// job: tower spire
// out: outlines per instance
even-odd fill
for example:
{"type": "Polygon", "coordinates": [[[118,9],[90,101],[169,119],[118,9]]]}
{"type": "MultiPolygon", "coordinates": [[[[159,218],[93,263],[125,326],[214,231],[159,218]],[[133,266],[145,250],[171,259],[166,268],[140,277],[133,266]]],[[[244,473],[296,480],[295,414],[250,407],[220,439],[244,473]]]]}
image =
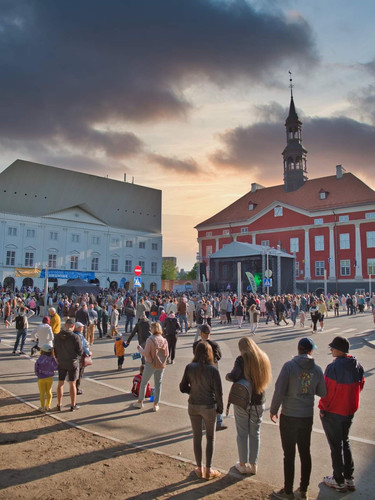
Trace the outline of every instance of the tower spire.
{"type": "Polygon", "coordinates": [[[293,191],[299,189],[304,183],[307,180],[306,159],[307,150],[304,149],[302,145],[302,123],[299,119],[294,105],[293,90],[294,86],[291,71],[289,71],[290,93],[290,104],[289,113],[285,123],[287,144],[282,154],[284,159],[284,189],[287,191],[293,191]]]}

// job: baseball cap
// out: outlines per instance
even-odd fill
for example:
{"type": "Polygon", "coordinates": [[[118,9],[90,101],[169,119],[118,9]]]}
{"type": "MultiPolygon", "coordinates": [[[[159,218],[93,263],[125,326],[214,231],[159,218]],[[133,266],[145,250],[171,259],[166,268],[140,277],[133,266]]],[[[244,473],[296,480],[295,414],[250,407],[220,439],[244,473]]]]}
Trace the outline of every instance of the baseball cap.
{"type": "Polygon", "coordinates": [[[75,328],[85,327],[84,326],[81,322],[77,322],[74,324],[75,328]]]}
{"type": "Polygon", "coordinates": [[[44,344],[41,348],[41,351],[46,352],[50,352],[52,351],[52,347],[48,344],[44,344]]]}
{"type": "Polygon", "coordinates": [[[347,339],[347,338],[340,336],[336,336],[333,340],[329,345],[329,347],[333,348],[345,353],[348,353],[350,345],[348,340],[347,339]]]}
{"type": "Polygon", "coordinates": [[[311,351],[315,349],[317,349],[317,347],[313,340],[309,337],[307,337],[300,339],[298,345],[299,349],[301,347],[306,350],[311,351]]]}

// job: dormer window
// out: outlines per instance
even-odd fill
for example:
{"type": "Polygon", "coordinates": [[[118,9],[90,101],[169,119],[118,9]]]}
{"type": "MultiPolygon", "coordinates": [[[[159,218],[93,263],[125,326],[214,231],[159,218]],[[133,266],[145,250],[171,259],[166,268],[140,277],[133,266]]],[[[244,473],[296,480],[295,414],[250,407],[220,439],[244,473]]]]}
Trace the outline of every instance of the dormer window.
{"type": "Polygon", "coordinates": [[[319,192],[319,199],[321,200],[325,200],[327,198],[328,194],[328,192],[323,189],[322,188],[319,192]]]}
{"type": "Polygon", "coordinates": [[[257,204],[251,201],[249,201],[248,208],[249,212],[250,211],[254,210],[257,204]]]}

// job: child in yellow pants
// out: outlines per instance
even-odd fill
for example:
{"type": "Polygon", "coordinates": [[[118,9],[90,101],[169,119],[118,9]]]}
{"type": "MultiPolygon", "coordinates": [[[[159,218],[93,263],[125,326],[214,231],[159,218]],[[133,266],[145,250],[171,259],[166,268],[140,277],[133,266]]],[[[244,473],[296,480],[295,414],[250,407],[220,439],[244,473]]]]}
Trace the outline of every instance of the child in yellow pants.
{"type": "Polygon", "coordinates": [[[58,364],[53,354],[52,346],[46,344],[41,347],[41,354],[35,364],[35,373],[38,378],[38,386],[40,393],[40,401],[41,405],[39,409],[41,411],[50,411],[52,400],[52,385],[54,372],[57,370],[58,364]]]}

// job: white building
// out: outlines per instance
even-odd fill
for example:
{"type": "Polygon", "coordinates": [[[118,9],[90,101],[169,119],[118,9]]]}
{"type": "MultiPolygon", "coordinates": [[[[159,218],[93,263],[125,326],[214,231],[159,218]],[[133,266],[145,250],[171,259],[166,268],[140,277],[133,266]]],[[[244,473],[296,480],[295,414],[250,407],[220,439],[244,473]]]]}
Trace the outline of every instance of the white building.
{"type": "Polygon", "coordinates": [[[43,287],[44,283],[43,274],[48,267],[49,281],[59,285],[78,276],[100,284],[103,288],[110,285],[132,287],[135,264],[142,267],[142,286],[147,290],[159,290],[161,285],[162,251],[161,218],[161,191],[129,183],[20,160],[17,160],[0,174],[0,275],[2,286],[21,287],[25,285],[43,287]],[[40,277],[29,277],[32,269],[42,270],[40,277]]]}

